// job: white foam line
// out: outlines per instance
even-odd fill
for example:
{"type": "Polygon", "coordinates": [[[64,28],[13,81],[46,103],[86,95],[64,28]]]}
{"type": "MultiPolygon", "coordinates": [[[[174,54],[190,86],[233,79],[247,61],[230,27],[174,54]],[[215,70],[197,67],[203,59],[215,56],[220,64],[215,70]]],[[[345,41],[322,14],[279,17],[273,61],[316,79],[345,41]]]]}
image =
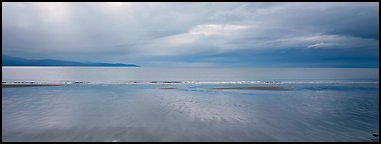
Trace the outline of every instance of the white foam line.
{"type": "Polygon", "coordinates": [[[1,83],[6,84],[15,84],[13,85],[22,84],[63,84],[67,85],[76,84],[113,84],[117,85],[128,84],[162,84],[160,85],[166,84],[170,85],[179,84],[200,84],[204,85],[215,84],[379,84],[379,82],[377,81],[336,81],[329,80],[325,81],[138,81],[116,82],[103,82],[99,81],[95,82],[79,81],[66,81],[62,82],[62,81],[58,82],[40,81],[41,82],[31,81],[16,81],[6,82],[4,81],[1,83]]]}

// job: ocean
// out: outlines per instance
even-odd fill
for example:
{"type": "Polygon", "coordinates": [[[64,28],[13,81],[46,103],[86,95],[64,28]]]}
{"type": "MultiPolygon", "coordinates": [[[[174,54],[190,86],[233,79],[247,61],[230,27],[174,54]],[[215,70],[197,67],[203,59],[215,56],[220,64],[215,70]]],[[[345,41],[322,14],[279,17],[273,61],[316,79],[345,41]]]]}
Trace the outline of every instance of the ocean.
{"type": "Polygon", "coordinates": [[[372,134],[379,132],[379,68],[230,68],[156,68],[134,67],[2,67],[2,141],[184,141],[314,141],[318,142],[333,141],[374,141],[372,134]],[[54,84],[54,86],[38,86],[38,84],[54,84]],[[31,83],[37,86],[11,86],[14,85],[27,85],[31,83]],[[4,83],[12,85],[4,87],[4,83]]]}

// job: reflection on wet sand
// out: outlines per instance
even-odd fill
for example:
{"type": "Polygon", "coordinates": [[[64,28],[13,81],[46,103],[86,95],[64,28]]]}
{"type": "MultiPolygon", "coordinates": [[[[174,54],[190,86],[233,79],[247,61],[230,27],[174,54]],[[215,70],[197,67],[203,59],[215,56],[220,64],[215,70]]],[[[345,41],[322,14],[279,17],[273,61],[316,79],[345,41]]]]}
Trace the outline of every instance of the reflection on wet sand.
{"type": "Polygon", "coordinates": [[[212,89],[227,90],[289,90],[288,88],[284,87],[277,87],[271,86],[273,87],[263,86],[252,86],[248,87],[225,87],[209,88],[212,89]]]}

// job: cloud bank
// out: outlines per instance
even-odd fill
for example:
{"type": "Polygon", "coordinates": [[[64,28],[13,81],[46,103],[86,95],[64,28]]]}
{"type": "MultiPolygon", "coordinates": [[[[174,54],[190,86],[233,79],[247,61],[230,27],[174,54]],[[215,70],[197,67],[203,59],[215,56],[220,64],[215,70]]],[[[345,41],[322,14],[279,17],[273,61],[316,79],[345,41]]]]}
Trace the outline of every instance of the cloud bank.
{"type": "Polygon", "coordinates": [[[379,3],[373,3],[123,3],[116,2],[102,3],[2,3],[2,34],[3,38],[2,49],[3,54],[14,56],[30,58],[45,58],[81,61],[97,61],[127,63],[134,63],[144,66],[235,66],[314,67],[378,67],[379,35],[379,3]]]}

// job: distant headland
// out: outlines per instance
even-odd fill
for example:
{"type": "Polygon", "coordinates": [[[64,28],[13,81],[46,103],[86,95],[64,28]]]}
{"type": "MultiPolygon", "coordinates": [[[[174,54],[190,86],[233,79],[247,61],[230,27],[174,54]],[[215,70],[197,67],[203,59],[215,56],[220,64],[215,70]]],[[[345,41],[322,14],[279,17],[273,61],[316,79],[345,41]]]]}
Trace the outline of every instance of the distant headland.
{"type": "Polygon", "coordinates": [[[109,63],[91,62],[83,62],[69,61],[50,59],[27,59],[16,57],[4,55],[2,55],[2,66],[89,66],[116,67],[140,67],[140,66],[133,64],[113,63],[109,63]]]}

